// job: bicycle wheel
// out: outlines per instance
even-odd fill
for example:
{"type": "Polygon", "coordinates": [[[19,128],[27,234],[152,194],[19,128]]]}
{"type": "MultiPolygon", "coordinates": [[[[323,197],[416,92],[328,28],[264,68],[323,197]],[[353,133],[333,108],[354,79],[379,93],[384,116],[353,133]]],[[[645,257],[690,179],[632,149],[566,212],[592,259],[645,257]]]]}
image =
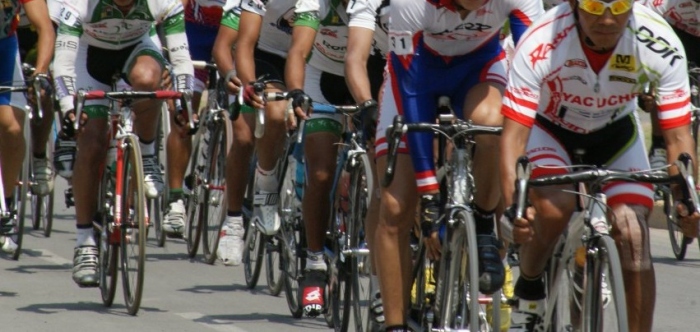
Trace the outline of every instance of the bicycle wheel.
{"type": "Polygon", "coordinates": [[[117,179],[117,191],[120,196],[116,201],[121,201],[121,210],[117,216],[121,222],[120,230],[121,262],[122,277],[124,296],[127,310],[130,315],[136,315],[139,309],[143,291],[143,285],[145,269],[145,254],[146,232],[145,209],[146,200],[144,194],[144,175],[140,149],[138,139],[134,136],[125,136],[124,141],[125,145],[123,157],[123,166],[118,170],[117,179]]]}
{"type": "Polygon", "coordinates": [[[203,232],[203,251],[205,262],[212,265],[216,260],[216,254],[221,227],[226,217],[227,213],[226,178],[226,160],[231,147],[233,137],[231,123],[227,118],[222,118],[215,120],[208,152],[208,163],[204,177],[206,179],[205,183],[203,211],[204,220],[206,220],[205,228],[203,232]]]}
{"type": "Polygon", "coordinates": [[[468,326],[470,331],[486,331],[490,328],[485,320],[486,316],[479,302],[478,269],[478,259],[472,259],[471,253],[477,253],[476,234],[473,218],[465,211],[459,211],[456,215],[458,227],[448,233],[446,240],[448,247],[443,249],[440,265],[440,278],[443,288],[438,287],[438,295],[442,296],[442,301],[436,298],[436,305],[439,305],[439,322],[442,328],[457,329],[464,329],[468,326]]]}
{"type": "MultiPolygon", "coordinates": [[[[42,229],[44,237],[50,237],[52,228],[53,216],[54,192],[53,187],[48,194],[42,196],[38,195],[30,194],[31,198],[32,220],[32,226],[33,230],[37,230],[42,229]]],[[[52,160],[54,144],[47,143],[46,152],[49,160],[52,160]]],[[[33,177],[34,171],[32,165],[34,164],[32,155],[30,155],[30,173],[33,176],[29,183],[34,183],[33,177]]],[[[53,177],[50,181],[54,181],[53,177]]]]}
{"type": "Polygon", "coordinates": [[[615,241],[610,236],[599,236],[594,242],[595,253],[587,255],[585,273],[586,277],[585,283],[583,307],[583,331],[614,331],[625,332],[629,331],[624,284],[621,265],[615,241]]]}
{"type": "Polygon", "coordinates": [[[109,171],[105,171],[100,186],[100,199],[98,205],[105,210],[99,211],[101,228],[96,233],[96,238],[98,243],[99,257],[99,270],[100,290],[103,304],[109,308],[113,303],[116,291],[119,250],[117,234],[110,232],[110,226],[113,222],[112,213],[114,207],[113,202],[114,185],[112,181],[112,176],[109,171]]]}
{"type": "Polygon", "coordinates": [[[284,279],[285,295],[290,312],[294,318],[301,318],[303,313],[303,308],[301,305],[301,294],[300,281],[302,277],[305,266],[305,261],[306,257],[302,254],[302,248],[305,248],[304,230],[299,223],[294,222],[282,226],[285,230],[283,234],[284,238],[281,248],[281,257],[283,270],[285,275],[284,279]]]}
{"type": "Polygon", "coordinates": [[[338,210],[336,217],[336,221],[334,227],[331,248],[333,255],[329,260],[328,267],[328,289],[327,293],[329,308],[328,307],[329,317],[327,319],[328,325],[338,331],[348,331],[350,312],[351,306],[347,303],[351,302],[352,290],[352,284],[349,277],[352,272],[350,265],[351,263],[350,257],[342,254],[343,248],[348,246],[348,240],[345,231],[346,218],[348,214],[338,210]]]}
{"type": "Polygon", "coordinates": [[[244,246],[242,259],[246,284],[249,289],[252,289],[256,287],[262,267],[266,242],[265,236],[258,230],[257,225],[251,223],[246,231],[245,246],[244,246]]]}
{"type": "Polygon", "coordinates": [[[202,138],[202,126],[195,137],[195,142],[192,155],[190,159],[189,173],[185,180],[185,186],[191,190],[187,198],[187,207],[186,240],[188,257],[193,258],[196,256],[198,249],[203,226],[202,225],[203,209],[202,204],[203,196],[201,172],[205,163],[205,157],[202,151],[206,151],[207,145],[202,138]]]}
{"type": "Polygon", "coordinates": [[[272,296],[277,296],[281,293],[283,285],[283,273],[281,267],[279,238],[273,236],[267,238],[265,245],[266,280],[267,280],[268,288],[272,296]]]}
{"type": "Polygon", "coordinates": [[[348,280],[352,295],[345,298],[346,306],[351,308],[353,313],[342,318],[349,321],[342,324],[350,326],[349,319],[353,317],[353,331],[362,331],[369,326],[369,319],[368,310],[371,300],[372,293],[369,286],[369,279],[371,272],[369,254],[364,252],[367,248],[364,236],[364,222],[368,207],[370,194],[368,185],[372,175],[369,166],[369,161],[366,155],[362,155],[363,159],[367,158],[366,162],[357,163],[363,167],[355,167],[350,174],[350,211],[346,226],[350,249],[355,249],[356,253],[349,257],[350,272],[348,276],[348,280]]]}
{"type": "Polygon", "coordinates": [[[686,255],[688,245],[691,241],[691,239],[684,236],[682,231],[678,225],[677,213],[674,204],[674,200],[670,188],[666,187],[659,189],[662,193],[664,214],[666,218],[670,241],[673,252],[677,260],[683,260],[686,255]]]}
{"type": "MultiPolygon", "coordinates": [[[[29,145],[27,143],[27,149],[25,149],[25,155],[19,176],[18,181],[13,194],[14,201],[12,205],[7,207],[10,209],[16,207],[16,211],[13,217],[15,218],[14,223],[14,227],[12,231],[6,235],[16,244],[16,248],[12,254],[12,260],[18,260],[21,254],[23,240],[24,226],[24,221],[26,214],[26,208],[29,192],[29,174],[30,154],[28,149],[29,145]]],[[[25,123],[25,130],[27,126],[25,123]]]]}
{"type": "Polygon", "coordinates": [[[164,247],[165,243],[165,233],[162,229],[163,219],[163,212],[162,207],[164,198],[161,196],[155,198],[147,200],[147,205],[149,224],[148,228],[147,233],[150,233],[152,228],[154,232],[154,236],[156,243],[157,247],[164,247]]]}

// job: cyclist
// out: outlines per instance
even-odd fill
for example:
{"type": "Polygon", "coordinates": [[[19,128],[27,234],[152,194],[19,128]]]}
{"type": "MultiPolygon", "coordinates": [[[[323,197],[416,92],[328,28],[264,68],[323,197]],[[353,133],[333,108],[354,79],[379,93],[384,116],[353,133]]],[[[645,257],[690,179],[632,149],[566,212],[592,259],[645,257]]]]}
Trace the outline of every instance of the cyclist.
{"type": "MultiPolygon", "coordinates": [[[[694,157],[694,146],[689,129],[689,90],[682,45],[667,23],[648,9],[630,0],[571,0],[552,9],[529,29],[522,38],[511,67],[502,110],[505,119],[501,142],[501,159],[500,170],[505,203],[508,207],[513,201],[516,159],[525,153],[535,165],[558,166],[571,165],[574,150],[581,149],[587,150],[583,163],[631,171],[649,169],[636,110],[636,97],[648,81],[656,84],[660,123],[669,150],[669,160],[675,160],[681,152],[688,152],[694,157]]],[[[518,310],[513,312],[513,325],[529,331],[537,330],[544,308],[545,288],[542,277],[547,260],[576,205],[574,195],[561,195],[562,186],[531,189],[529,197],[534,208],[528,208],[527,219],[516,220],[513,237],[520,246],[520,277],[516,283],[515,294],[519,301],[518,310]]],[[[647,218],[653,203],[652,185],[612,183],[604,189],[614,216],[612,233],[620,253],[627,297],[630,331],[651,331],[655,293],[654,272],[651,259],[647,218]]],[[[681,219],[685,229],[696,228],[693,237],[697,236],[697,224],[700,216],[697,212],[681,219]]],[[[532,176],[561,171],[539,169],[532,176]]]]}
{"type": "MultiPolygon", "coordinates": [[[[387,145],[384,130],[392,123],[395,114],[403,114],[407,122],[432,122],[436,119],[437,96],[448,95],[456,115],[482,125],[501,125],[502,119],[499,112],[506,73],[506,57],[499,43],[502,26],[508,19],[516,43],[531,21],[543,13],[542,3],[538,1],[481,1],[466,0],[414,1],[400,0],[391,2],[390,49],[377,135],[377,170],[385,170],[387,145]]],[[[407,231],[412,225],[417,190],[421,195],[422,210],[432,220],[436,220],[438,188],[434,167],[432,133],[409,133],[407,142],[401,142],[397,158],[395,178],[390,186],[382,190],[379,225],[375,237],[378,258],[381,263],[378,267],[387,331],[402,331],[406,329],[405,313],[411,273],[407,231]],[[408,160],[407,151],[411,154],[412,163],[408,160]]],[[[494,233],[495,214],[500,198],[498,179],[492,171],[497,163],[498,139],[494,137],[478,137],[474,159],[474,173],[477,189],[474,210],[478,240],[480,267],[480,290],[488,295],[501,288],[504,280],[504,267],[499,253],[500,243],[494,233]]],[[[437,234],[428,241],[437,242],[437,234]]]]}
{"type": "MultiPolygon", "coordinates": [[[[54,119],[53,102],[50,95],[45,95],[42,99],[41,104],[43,112],[41,121],[31,121],[32,143],[31,150],[34,158],[32,167],[35,184],[32,188],[33,193],[39,195],[45,195],[52,191],[53,185],[53,172],[47,157],[46,150],[46,146],[54,119]]],[[[37,46],[38,38],[37,29],[29,21],[25,11],[21,9],[19,23],[17,27],[17,34],[19,43],[20,59],[22,63],[26,63],[32,65],[36,65],[37,55],[37,46]]],[[[34,103],[33,99],[30,103],[34,103]]]]}
{"type": "MultiPolygon", "coordinates": [[[[97,286],[97,248],[93,237],[92,222],[95,213],[99,170],[93,166],[98,165],[105,159],[108,143],[104,136],[107,131],[108,101],[87,102],[82,119],[75,119],[73,98],[77,89],[94,89],[109,90],[114,72],[118,72],[134,90],[151,91],[161,89],[161,80],[165,64],[160,48],[150,39],[154,24],[162,22],[171,61],[174,67],[176,88],[180,91],[191,89],[193,84],[193,71],[185,33],[183,7],[179,0],[138,1],[132,0],[114,0],[94,1],[80,0],[64,3],[56,45],[56,53],[54,70],[57,90],[63,115],[62,124],[62,136],[74,136],[73,121],[90,122],[88,126],[83,126],[77,139],[78,151],[75,164],[75,173],[81,175],[73,179],[76,208],[77,228],[77,238],[74,256],[73,279],[79,285],[84,287],[97,286]],[[104,62],[105,57],[114,61],[104,62]]],[[[162,187],[161,171],[155,157],[155,139],[161,101],[143,101],[134,106],[135,119],[134,130],[139,137],[143,156],[146,194],[149,198],[157,197],[162,187]]]]}
{"type": "MultiPolygon", "coordinates": [[[[662,1],[643,0],[638,1],[655,12],[663,16],[672,27],[685,49],[687,59],[696,65],[700,65],[700,53],[697,47],[700,36],[700,30],[696,24],[700,10],[698,6],[698,2],[694,0],[670,0],[662,1]]],[[[658,122],[658,113],[655,106],[653,95],[642,95],[643,104],[640,105],[642,109],[650,113],[652,120],[652,129],[651,144],[648,155],[650,162],[652,168],[659,168],[666,165],[667,157],[666,149],[661,129],[658,122]]]]}
{"type": "MultiPolygon", "coordinates": [[[[361,114],[365,137],[373,142],[378,114],[379,88],[383,82],[383,69],[386,63],[386,55],[388,51],[389,0],[355,0],[352,5],[347,7],[348,21],[347,49],[345,57],[345,69],[344,74],[348,89],[357,104],[363,107],[361,114]]],[[[380,325],[384,322],[383,310],[376,271],[377,264],[374,259],[374,251],[370,251],[370,255],[372,269],[370,277],[371,288],[374,292],[371,304],[373,320],[380,325]]],[[[378,188],[372,194],[365,221],[366,241],[371,250],[379,213],[378,188]]],[[[373,149],[368,146],[368,155],[374,160],[373,149]]],[[[376,178],[376,171],[373,166],[372,172],[375,179],[374,183],[379,183],[376,178]]]]}
{"type": "MultiPolygon", "coordinates": [[[[166,209],[165,219],[163,225],[163,230],[170,236],[181,237],[184,230],[186,215],[182,185],[191,151],[191,138],[187,133],[187,121],[180,116],[173,114],[171,120],[177,130],[172,130],[168,135],[167,141],[168,175],[168,201],[169,205],[166,209]]],[[[221,19],[226,0],[183,0],[185,11],[185,25],[191,60],[212,61],[212,50],[221,19]]],[[[194,74],[195,78],[192,105],[194,111],[199,110],[202,93],[206,89],[208,81],[208,69],[195,69],[194,74]]]]}
{"type": "Polygon", "coordinates": [[[220,72],[227,73],[226,77],[233,78],[234,60],[228,55],[235,41],[235,71],[244,85],[246,104],[242,106],[241,115],[233,123],[234,138],[232,150],[227,159],[228,213],[221,232],[222,236],[217,253],[225,265],[237,265],[241,263],[243,244],[243,218],[242,214],[243,200],[248,179],[247,175],[254,147],[258,158],[255,174],[254,186],[255,192],[253,218],[252,222],[256,222],[262,232],[269,235],[277,233],[280,225],[280,218],[277,212],[278,186],[276,164],[281,152],[285,131],[285,110],[287,103],[283,101],[264,103],[254,94],[252,83],[259,77],[267,81],[265,91],[284,91],[286,87],[280,82],[284,77],[285,60],[290,45],[292,26],[307,25],[310,17],[317,16],[318,4],[314,1],[279,0],[263,1],[242,1],[238,34],[233,33],[232,24],[222,24],[215,46],[214,55],[220,72]],[[254,140],[253,131],[255,127],[254,109],[265,108],[265,132],[261,138],[254,140]]]}
{"type": "MultiPolygon", "coordinates": [[[[19,0],[4,1],[0,26],[0,64],[4,67],[0,68],[0,85],[10,86],[19,81],[23,81],[18,48],[18,41],[16,31],[19,20],[18,16],[20,5],[24,7],[28,19],[37,29],[38,37],[36,65],[32,77],[39,74],[47,74],[52,55],[55,34],[49,18],[47,7],[45,1],[19,0]]],[[[23,162],[26,142],[24,138],[22,122],[25,117],[24,107],[27,103],[21,93],[2,92],[0,96],[0,124],[0,153],[3,157],[0,162],[3,173],[3,188],[5,195],[5,202],[9,211],[1,211],[5,213],[10,213],[9,217],[1,217],[0,222],[0,235],[12,230],[15,217],[15,210],[13,193],[23,162]]],[[[17,247],[10,237],[0,236],[1,250],[12,254],[17,247]]]]}

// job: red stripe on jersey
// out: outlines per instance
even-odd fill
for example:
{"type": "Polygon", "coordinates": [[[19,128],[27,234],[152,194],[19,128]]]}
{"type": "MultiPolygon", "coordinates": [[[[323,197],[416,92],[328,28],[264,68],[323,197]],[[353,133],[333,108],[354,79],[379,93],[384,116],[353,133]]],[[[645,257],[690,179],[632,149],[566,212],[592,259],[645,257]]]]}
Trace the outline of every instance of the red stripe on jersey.
{"type": "Polygon", "coordinates": [[[661,129],[668,130],[666,129],[671,129],[683,126],[688,125],[691,123],[691,118],[690,114],[687,114],[682,116],[670,119],[659,120],[659,122],[661,129]]]}
{"type": "Polygon", "coordinates": [[[646,196],[633,193],[623,193],[625,194],[614,195],[608,198],[608,205],[613,208],[618,205],[622,204],[635,205],[641,205],[647,208],[651,211],[654,205],[652,198],[646,196]]]}
{"type": "Polygon", "coordinates": [[[678,102],[660,105],[658,107],[659,111],[666,111],[684,108],[687,107],[690,102],[690,98],[689,97],[684,100],[678,102]]]}
{"type": "Polygon", "coordinates": [[[480,74],[480,82],[485,82],[489,73],[489,71],[494,64],[504,59],[506,55],[504,51],[501,51],[500,54],[492,59],[485,65],[480,74]]]}
{"type": "Polygon", "coordinates": [[[527,26],[531,25],[532,22],[530,18],[524,13],[521,10],[517,9],[510,14],[516,17],[519,20],[525,25],[527,26]]]}
{"type": "Polygon", "coordinates": [[[503,105],[501,109],[502,115],[507,118],[517,122],[525,126],[530,128],[533,126],[535,119],[521,113],[520,113],[505,105],[503,105]]]}

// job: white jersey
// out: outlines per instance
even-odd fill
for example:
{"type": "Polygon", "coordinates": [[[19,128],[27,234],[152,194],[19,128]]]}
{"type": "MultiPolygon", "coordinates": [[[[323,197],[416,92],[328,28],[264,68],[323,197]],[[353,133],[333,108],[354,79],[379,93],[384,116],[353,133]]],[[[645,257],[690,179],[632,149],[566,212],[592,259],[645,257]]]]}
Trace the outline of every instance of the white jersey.
{"type": "Polygon", "coordinates": [[[286,58],[289,49],[291,45],[291,36],[295,15],[308,14],[308,16],[317,17],[320,6],[318,0],[243,0],[241,3],[241,10],[254,13],[263,16],[263,20],[257,47],[261,50],[286,58]]]}
{"type": "Polygon", "coordinates": [[[47,0],[47,4],[50,18],[56,25],[60,24],[60,16],[62,7],[65,0],[47,0]]]}
{"type": "Polygon", "coordinates": [[[374,35],[372,54],[378,53],[384,56],[388,53],[389,10],[389,0],[351,0],[347,7],[347,14],[349,18],[348,26],[365,28],[374,31],[374,35]]]}
{"type": "Polygon", "coordinates": [[[511,29],[516,43],[527,26],[544,12],[541,1],[503,0],[489,0],[477,10],[471,11],[463,20],[456,10],[452,0],[396,0],[391,2],[390,47],[396,55],[409,55],[414,53],[414,42],[422,36],[426,48],[434,53],[447,57],[464,55],[478,50],[485,45],[489,45],[494,38],[498,39],[505,21],[510,19],[511,29]]]}
{"type": "Polygon", "coordinates": [[[568,4],[562,4],[549,11],[543,18],[530,27],[520,41],[509,75],[502,111],[505,116],[529,127],[533,126],[536,115],[576,133],[589,133],[597,130],[636,111],[637,97],[647,83],[653,82],[657,88],[656,95],[659,110],[658,114],[662,128],[671,128],[690,123],[689,88],[683,47],[670,26],[661,17],[639,4],[634,4],[634,13],[616,47],[598,73],[594,72],[578,36],[572,10],[568,4]]]}
{"type": "Polygon", "coordinates": [[[700,37],[700,5],[698,2],[691,0],[641,0],[640,2],[665,18],[671,25],[692,35],[700,37]]]}

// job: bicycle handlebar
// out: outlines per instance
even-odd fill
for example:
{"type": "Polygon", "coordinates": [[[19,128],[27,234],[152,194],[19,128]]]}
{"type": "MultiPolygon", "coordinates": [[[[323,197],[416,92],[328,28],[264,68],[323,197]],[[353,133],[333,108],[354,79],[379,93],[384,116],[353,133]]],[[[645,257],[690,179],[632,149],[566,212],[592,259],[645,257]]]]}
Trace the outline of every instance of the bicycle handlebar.
{"type": "Polygon", "coordinates": [[[386,136],[388,145],[387,163],[385,175],[382,181],[383,187],[388,187],[393,180],[395,169],[396,157],[401,138],[406,132],[415,131],[443,133],[452,139],[458,136],[466,135],[466,136],[487,134],[492,135],[500,135],[502,131],[502,127],[498,126],[485,126],[472,124],[472,123],[460,120],[454,123],[442,123],[438,124],[432,123],[404,123],[404,118],[400,115],[395,116],[393,124],[386,129],[386,136]]]}

